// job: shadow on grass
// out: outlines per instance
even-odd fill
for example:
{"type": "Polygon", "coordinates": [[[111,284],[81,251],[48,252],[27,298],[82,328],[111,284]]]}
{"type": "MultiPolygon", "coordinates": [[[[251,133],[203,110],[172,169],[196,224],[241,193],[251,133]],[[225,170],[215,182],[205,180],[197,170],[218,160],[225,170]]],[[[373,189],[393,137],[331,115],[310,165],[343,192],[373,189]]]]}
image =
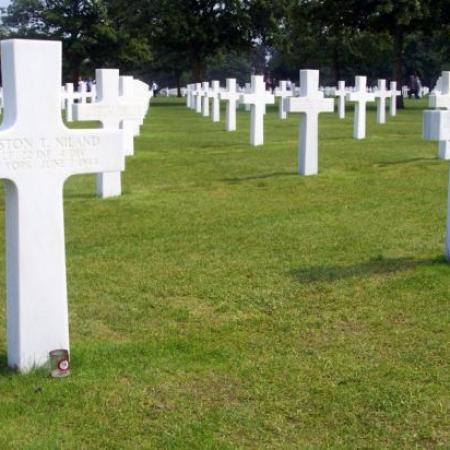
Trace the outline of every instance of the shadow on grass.
{"type": "Polygon", "coordinates": [[[378,162],[376,166],[382,167],[386,167],[396,165],[408,164],[417,163],[427,163],[440,164],[441,162],[438,158],[434,157],[430,158],[426,158],[418,157],[419,158],[414,158],[395,161],[382,162],[378,162]]]}
{"type": "Polygon", "coordinates": [[[242,182],[252,180],[266,179],[271,178],[289,176],[298,176],[298,173],[294,171],[290,171],[288,172],[275,172],[266,174],[262,174],[253,176],[238,177],[221,179],[223,180],[220,180],[226,182],[235,183],[242,182]]]}
{"type": "Polygon", "coordinates": [[[369,277],[375,275],[386,275],[409,270],[421,267],[437,265],[448,267],[448,264],[442,256],[438,258],[421,260],[417,260],[410,258],[398,258],[376,259],[350,266],[318,266],[304,267],[291,271],[290,273],[296,281],[303,283],[320,282],[331,282],[353,277],[369,277]]]}

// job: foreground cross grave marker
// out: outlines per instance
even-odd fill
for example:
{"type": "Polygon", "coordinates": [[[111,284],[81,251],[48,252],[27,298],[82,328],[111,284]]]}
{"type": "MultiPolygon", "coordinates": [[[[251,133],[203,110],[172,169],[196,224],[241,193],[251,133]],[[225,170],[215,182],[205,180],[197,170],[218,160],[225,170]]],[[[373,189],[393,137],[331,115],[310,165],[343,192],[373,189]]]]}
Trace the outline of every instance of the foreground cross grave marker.
{"type": "Polygon", "coordinates": [[[232,78],[226,80],[226,90],[220,93],[220,99],[226,101],[226,116],[225,125],[226,131],[236,131],[236,111],[237,105],[240,95],[237,90],[236,85],[236,79],[232,78]]]}
{"type": "MultiPolygon", "coordinates": [[[[140,119],[137,105],[128,99],[123,99],[120,95],[119,70],[115,69],[97,69],[96,74],[98,102],[94,103],[81,103],[73,105],[73,112],[75,120],[96,120],[101,122],[104,129],[115,130],[119,130],[127,127],[126,131],[122,132],[122,137],[125,155],[133,154],[133,135],[134,128],[133,121],[140,119]]],[[[121,185],[121,172],[97,173],[97,195],[102,198],[106,198],[116,196],[120,196],[122,192],[121,185]]]]}
{"type": "Polygon", "coordinates": [[[386,90],[386,79],[379,79],[378,82],[377,89],[374,94],[376,99],[377,109],[377,124],[386,124],[386,99],[391,97],[390,91],[386,90]]]}
{"type": "Polygon", "coordinates": [[[98,129],[88,130],[71,130],[65,127],[61,119],[60,94],[62,63],[62,43],[53,41],[8,40],[1,43],[2,66],[5,100],[5,115],[0,131],[0,177],[5,179],[6,209],[7,313],[8,365],[23,372],[29,371],[34,367],[46,364],[50,350],[69,349],[68,308],[66,280],[63,207],[63,184],[71,175],[124,170],[122,139],[119,132],[98,129]],[[33,71],[28,70],[33,59],[33,71]]]}
{"type": "Polygon", "coordinates": [[[390,113],[391,117],[395,117],[397,114],[397,97],[401,96],[401,91],[397,89],[397,82],[395,81],[391,81],[390,84],[390,94],[391,92],[390,99],[390,113]]]}
{"type": "MultiPolygon", "coordinates": [[[[440,85],[439,90],[430,94],[429,99],[429,108],[441,108],[449,110],[450,108],[450,71],[444,71],[439,79],[440,85]]],[[[438,155],[440,159],[445,160],[450,160],[450,140],[447,139],[443,140],[439,140],[439,151],[438,155]]]]}
{"type": "Polygon", "coordinates": [[[364,139],[366,136],[366,103],[375,101],[374,94],[368,93],[367,90],[367,78],[364,76],[357,76],[355,79],[355,90],[347,94],[347,100],[355,103],[354,125],[353,132],[353,137],[356,139],[364,139]]]}
{"type": "Polygon", "coordinates": [[[345,85],[345,81],[339,81],[338,83],[338,87],[335,91],[334,95],[339,98],[338,99],[338,115],[339,119],[345,119],[345,105],[346,107],[345,101],[347,93],[345,85]]]}
{"type": "Polygon", "coordinates": [[[287,117],[287,112],[285,108],[286,102],[285,104],[285,99],[293,95],[291,91],[287,89],[287,81],[280,81],[278,87],[276,88],[274,93],[275,97],[280,97],[279,104],[279,118],[283,120],[288,118],[287,117]]]}
{"type": "Polygon", "coordinates": [[[321,112],[334,112],[334,99],[328,99],[324,98],[323,93],[319,89],[319,71],[315,70],[300,70],[300,96],[286,99],[287,112],[297,112],[301,113],[299,136],[299,146],[298,173],[301,175],[314,175],[318,173],[318,117],[321,112]]]}
{"type": "Polygon", "coordinates": [[[267,104],[275,104],[274,96],[266,91],[264,80],[264,76],[253,75],[252,74],[250,92],[241,95],[242,102],[246,105],[250,105],[251,111],[250,140],[250,144],[254,146],[264,145],[264,119],[265,109],[267,104]]]}
{"type": "MultiPolygon", "coordinates": [[[[423,133],[423,137],[427,140],[446,141],[450,141],[450,111],[437,110],[433,111],[428,110],[424,112],[423,133]]],[[[445,250],[444,250],[447,261],[450,261],[450,184],[449,184],[446,227],[445,250]]]]}

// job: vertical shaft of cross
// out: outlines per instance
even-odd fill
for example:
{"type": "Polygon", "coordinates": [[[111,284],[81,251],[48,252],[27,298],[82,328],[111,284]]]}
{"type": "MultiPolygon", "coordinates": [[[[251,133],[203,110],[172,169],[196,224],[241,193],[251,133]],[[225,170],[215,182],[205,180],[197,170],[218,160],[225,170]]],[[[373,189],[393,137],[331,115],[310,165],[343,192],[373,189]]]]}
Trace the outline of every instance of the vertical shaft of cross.
{"type": "Polygon", "coordinates": [[[250,144],[254,146],[258,146],[264,144],[264,105],[260,104],[252,104],[250,112],[251,117],[250,122],[251,122],[250,127],[250,144]]]}
{"type": "Polygon", "coordinates": [[[345,119],[345,81],[339,81],[338,84],[338,94],[339,92],[338,99],[338,117],[341,119],[345,119]]]}
{"type": "Polygon", "coordinates": [[[299,136],[298,159],[298,173],[301,175],[310,175],[318,173],[318,151],[307,152],[305,149],[318,149],[318,113],[313,112],[311,113],[304,113],[300,114],[299,136]]]}
{"type": "Polygon", "coordinates": [[[29,178],[18,186],[10,181],[6,181],[6,207],[7,277],[7,309],[8,365],[26,371],[46,363],[49,351],[62,348],[69,349],[69,331],[65,263],[63,208],[63,179],[50,178],[44,176],[29,178]],[[46,220],[36,220],[37,216],[46,220]],[[51,319],[57,317],[57,321],[51,319]]]}
{"type": "Polygon", "coordinates": [[[220,93],[220,98],[226,100],[226,114],[225,125],[226,131],[236,131],[236,106],[238,95],[236,91],[236,79],[230,78],[226,80],[226,91],[220,93]]]}
{"type": "Polygon", "coordinates": [[[355,103],[355,114],[354,127],[353,134],[356,139],[364,139],[366,136],[366,104],[355,103]]]}
{"type": "Polygon", "coordinates": [[[202,98],[202,116],[205,117],[209,117],[210,112],[209,95],[209,82],[203,82],[202,85],[202,93],[203,91],[202,98]]]}

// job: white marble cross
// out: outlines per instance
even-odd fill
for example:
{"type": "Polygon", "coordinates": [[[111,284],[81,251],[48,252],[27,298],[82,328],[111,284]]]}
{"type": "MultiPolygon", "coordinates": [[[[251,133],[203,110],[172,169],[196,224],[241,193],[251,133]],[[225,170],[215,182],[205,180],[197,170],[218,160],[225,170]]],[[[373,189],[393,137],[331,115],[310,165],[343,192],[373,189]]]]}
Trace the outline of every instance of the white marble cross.
{"type": "MultiPolygon", "coordinates": [[[[244,93],[250,93],[251,91],[251,83],[245,83],[244,89],[244,93]]],[[[244,107],[245,111],[250,111],[250,106],[249,104],[245,104],[244,107]]]]}
{"type": "Polygon", "coordinates": [[[87,102],[87,87],[85,82],[83,81],[79,81],[78,85],[78,89],[79,99],[80,103],[84,103],[87,102]]]}
{"type": "Polygon", "coordinates": [[[275,97],[279,97],[280,98],[279,103],[279,118],[283,120],[288,118],[287,117],[287,112],[285,108],[285,99],[292,96],[292,91],[287,89],[287,81],[280,81],[278,87],[276,88],[274,93],[275,97]]]}
{"type": "Polygon", "coordinates": [[[274,104],[275,100],[273,95],[266,91],[264,80],[264,77],[259,75],[252,75],[251,82],[250,92],[247,92],[241,95],[242,102],[246,105],[250,105],[251,109],[250,143],[251,145],[256,146],[263,145],[264,141],[264,118],[265,108],[267,104],[274,104]]]}
{"type": "MultiPolygon", "coordinates": [[[[426,140],[443,141],[450,142],[450,110],[436,110],[434,111],[428,110],[424,112],[423,135],[426,140]]],[[[445,256],[448,261],[450,261],[450,184],[449,187],[448,201],[447,214],[446,237],[445,242],[445,256]]]]}
{"type": "Polygon", "coordinates": [[[190,84],[188,84],[186,88],[186,107],[190,109],[191,109],[191,95],[192,85],[190,84]]]}
{"type": "Polygon", "coordinates": [[[374,94],[375,96],[377,107],[377,124],[386,124],[386,99],[391,97],[391,92],[386,89],[386,79],[379,79],[378,82],[377,89],[374,94]]]}
{"type": "Polygon", "coordinates": [[[5,180],[6,216],[7,293],[7,323],[8,365],[23,372],[47,363],[50,350],[69,349],[68,309],[66,279],[63,207],[63,184],[71,175],[124,170],[124,160],[121,136],[119,132],[99,129],[67,129],[61,120],[60,95],[62,64],[62,43],[54,41],[8,40],[1,42],[1,60],[5,102],[4,120],[0,128],[0,177],[5,180]],[[30,72],[30,61],[34,62],[30,72]]]}
{"type": "Polygon", "coordinates": [[[401,96],[401,91],[397,89],[397,82],[395,81],[391,81],[390,84],[390,94],[391,92],[390,101],[390,113],[391,117],[395,117],[397,114],[397,97],[401,96]]]}
{"type": "Polygon", "coordinates": [[[356,76],[355,81],[355,90],[347,94],[347,100],[355,103],[354,124],[353,137],[356,139],[364,139],[366,136],[366,106],[367,102],[374,102],[375,100],[374,94],[367,92],[367,78],[364,76],[356,76]]]}
{"type": "Polygon", "coordinates": [[[341,119],[345,119],[346,108],[345,110],[346,105],[345,101],[347,93],[345,85],[345,81],[339,81],[338,83],[338,87],[335,91],[334,95],[339,98],[338,99],[338,117],[341,119]]]}
{"type": "MultiPolygon", "coordinates": [[[[128,127],[130,123],[122,121],[139,120],[139,111],[134,102],[120,97],[119,80],[119,70],[113,69],[96,69],[96,80],[98,92],[98,101],[95,103],[79,103],[73,105],[73,112],[75,120],[95,120],[100,121],[104,129],[115,130],[119,130],[124,127],[128,127]]],[[[97,173],[97,196],[104,198],[116,196],[120,196],[122,191],[121,186],[121,172],[97,173]]],[[[133,152],[129,152],[133,147],[133,132],[127,129],[122,135],[123,145],[126,151],[125,155],[133,152]]]]}
{"type": "Polygon", "coordinates": [[[236,88],[236,79],[231,78],[226,80],[226,89],[220,93],[220,99],[226,101],[226,118],[225,123],[226,131],[236,131],[236,111],[237,105],[240,95],[236,88]]]}
{"type": "Polygon", "coordinates": [[[65,92],[64,96],[65,100],[65,105],[66,121],[69,122],[73,121],[72,106],[73,105],[75,100],[80,98],[80,97],[79,93],[74,91],[74,87],[73,83],[66,83],[65,88],[65,92]]]}
{"type": "Polygon", "coordinates": [[[193,93],[194,99],[194,108],[196,113],[201,113],[202,111],[202,98],[203,94],[202,87],[201,83],[196,83],[195,86],[193,93]]]}
{"type": "MultiPolygon", "coordinates": [[[[440,82],[439,91],[436,91],[430,94],[429,99],[429,108],[439,108],[443,109],[450,110],[450,71],[443,71],[440,78],[440,82]]],[[[445,160],[450,160],[450,140],[440,140],[439,145],[439,158],[445,160]]]]}
{"type": "Polygon", "coordinates": [[[300,93],[299,97],[292,97],[286,99],[287,112],[296,112],[301,113],[299,143],[298,171],[300,175],[314,175],[318,173],[318,118],[321,112],[334,112],[334,99],[328,99],[324,98],[323,93],[319,89],[319,70],[300,70],[300,93]]]}
{"type": "Polygon", "coordinates": [[[209,86],[209,82],[203,82],[202,85],[202,116],[205,117],[209,117],[210,113],[209,91],[210,90],[209,86]]]}
{"type": "Polygon", "coordinates": [[[122,128],[128,136],[125,136],[125,143],[126,147],[125,152],[126,155],[134,155],[134,144],[133,137],[140,135],[140,126],[142,125],[147,110],[144,105],[144,98],[136,92],[136,80],[131,76],[119,76],[119,91],[120,99],[127,102],[133,110],[134,118],[127,118],[122,121],[122,128]],[[132,136],[128,135],[132,132],[132,136]]]}
{"type": "Polygon", "coordinates": [[[212,112],[211,117],[213,122],[219,122],[220,120],[220,96],[219,98],[220,90],[220,82],[218,81],[212,81],[211,83],[211,87],[208,92],[207,97],[212,99],[212,112]]]}

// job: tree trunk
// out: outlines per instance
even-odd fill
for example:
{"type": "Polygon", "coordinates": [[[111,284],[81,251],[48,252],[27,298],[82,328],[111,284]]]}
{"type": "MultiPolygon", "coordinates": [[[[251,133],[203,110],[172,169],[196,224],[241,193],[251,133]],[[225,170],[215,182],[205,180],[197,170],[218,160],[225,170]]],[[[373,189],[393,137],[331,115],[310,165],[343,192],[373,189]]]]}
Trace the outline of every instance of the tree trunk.
{"type": "Polygon", "coordinates": [[[205,65],[203,59],[199,57],[195,57],[192,62],[192,74],[193,80],[196,84],[197,83],[204,81],[205,69],[205,65]]]}
{"type": "Polygon", "coordinates": [[[177,71],[176,70],[175,75],[177,91],[177,97],[182,97],[181,88],[181,72],[177,71]]]}
{"type": "MultiPolygon", "coordinates": [[[[393,78],[397,83],[398,90],[402,90],[403,82],[403,60],[404,40],[404,36],[403,31],[400,26],[397,25],[394,33],[393,40],[393,78]]],[[[403,95],[397,96],[397,108],[401,109],[405,108],[404,102],[403,95]]]]}
{"type": "Polygon", "coordinates": [[[333,66],[335,82],[336,86],[341,79],[341,66],[340,61],[339,48],[338,47],[340,43],[338,39],[335,39],[334,41],[332,54],[333,66]]]}

